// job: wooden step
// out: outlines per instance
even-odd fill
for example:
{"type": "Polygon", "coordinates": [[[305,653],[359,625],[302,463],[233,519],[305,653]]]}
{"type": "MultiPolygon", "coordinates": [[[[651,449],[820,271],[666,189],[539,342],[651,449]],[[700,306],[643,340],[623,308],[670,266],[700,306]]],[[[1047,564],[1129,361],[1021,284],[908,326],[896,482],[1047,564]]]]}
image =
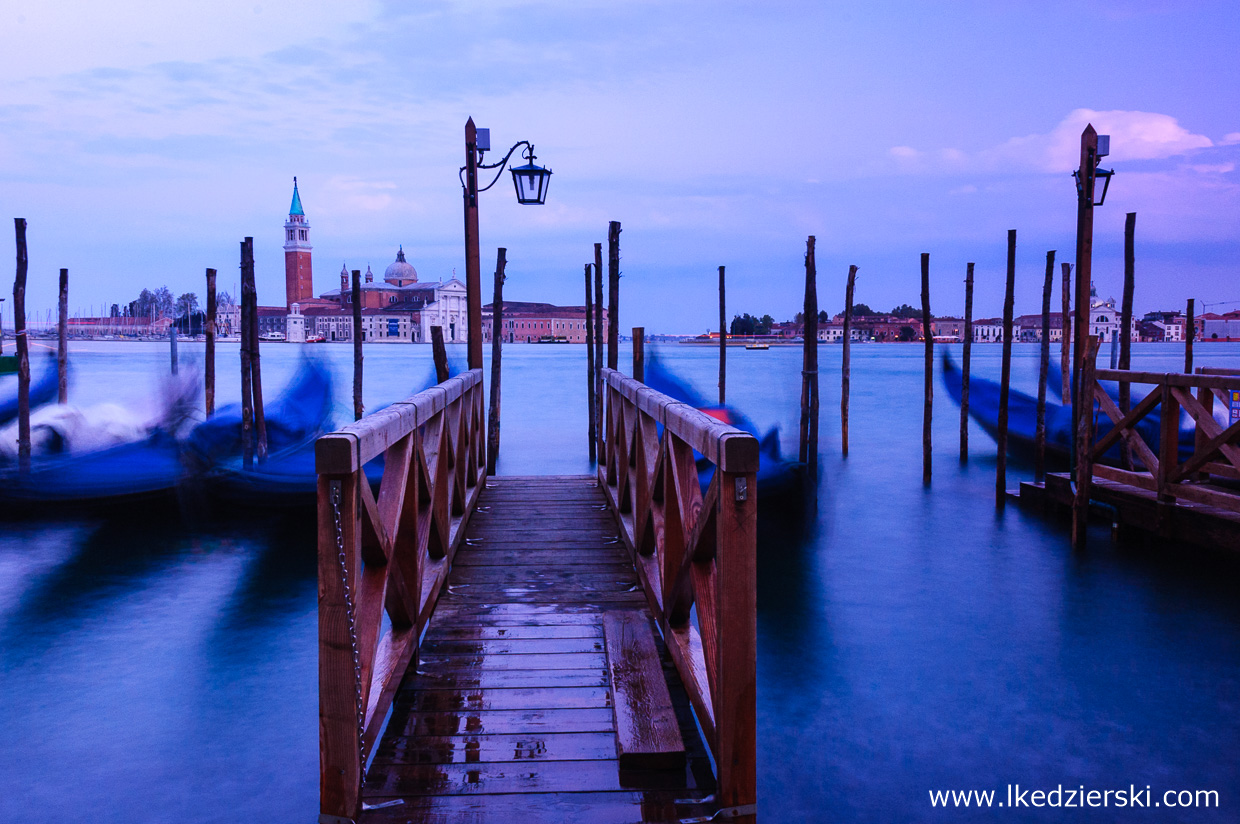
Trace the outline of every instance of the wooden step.
{"type": "Polygon", "coordinates": [[[685,765],[685,748],[653,638],[650,621],[638,610],[607,611],[603,617],[606,654],[613,689],[617,752],[620,770],[682,770],[685,765]]]}

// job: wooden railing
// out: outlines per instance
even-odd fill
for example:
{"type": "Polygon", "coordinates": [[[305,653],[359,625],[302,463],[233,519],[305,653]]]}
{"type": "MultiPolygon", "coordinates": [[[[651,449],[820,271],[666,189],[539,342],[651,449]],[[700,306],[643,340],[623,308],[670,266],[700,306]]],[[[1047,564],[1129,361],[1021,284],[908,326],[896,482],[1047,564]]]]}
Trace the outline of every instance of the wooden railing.
{"type": "Polygon", "coordinates": [[[622,537],[631,554],[650,605],[718,765],[718,803],[746,817],[756,799],[756,550],[758,443],[754,437],[610,369],[603,369],[604,418],[598,476],[620,524],[622,537]],[[703,495],[695,450],[713,467],[709,486],[703,495]]]}
{"type": "Polygon", "coordinates": [[[1240,493],[1212,482],[1212,478],[1240,479],[1240,421],[1226,426],[1218,424],[1213,414],[1216,398],[1228,409],[1231,391],[1240,390],[1240,375],[1231,370],[1209,370],[1212,374],[1157,373],[1096,369],[1088,358],[1081,373],[1089,404],[1081,426],[1089,449],[1078,451],[1077,500],[1088,503],[1089,485],[1093,477],[1114,481],[1156,493],[1161,502],[1172,503],[1178,499],[1240,513],[1240,493]],[[1099,382],[1109,381],[1150,386],[1149,392],[1125,415],[1099,382]],[[1196,433],[1192,452],[1182,460],[1179,447],[1181,410],[1193,420],[1196,433]],[[1122,441],[1131,449],[1133,468],[1127,469],[1100,463],[1108,451],[1122,441]],[[1158,409],[1159,415],[1157,450],[1146,441],[1137,427],[1158,409]],[[1095,405],[1112,422],[1110,431],[1097,438],[1093,421],[1095,405]]]}
{"type": "Polygon", "coordinates": [[[316,448],[318,531],[318,575],[321,820],[357,819],[365,763],[434,605],[454,553],[485,480],[485,433],[481,369],[472,370],[317,439],[316,448]],[[365,473],[366,464],[382,455],[385,462],[377,498],[365,473]],[[384,610],[391,628],[382,633],[384,610]]]}

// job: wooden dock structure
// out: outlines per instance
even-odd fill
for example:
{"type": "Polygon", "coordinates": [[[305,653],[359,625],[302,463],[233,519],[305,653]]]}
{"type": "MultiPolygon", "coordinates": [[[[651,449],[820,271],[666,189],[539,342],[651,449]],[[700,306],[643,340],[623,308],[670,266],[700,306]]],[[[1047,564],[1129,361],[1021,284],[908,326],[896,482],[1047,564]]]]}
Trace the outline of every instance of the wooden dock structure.
{"type": "Polygon", "coordinates": [[[558,477],[487,477],[482,372],[477,368],[320,438],[315,454],[319,472],[320,822],[649,822],[756,821],[756,439],[609,369],[603,370],[598,475],[558,477]]]}
{"type": "Polygon", "coordinates": [[[1164,539],[1173,539],[1204,546],[1240,550],[1240,421],[1231,410],[1240,391],[1240,369],[1199,368],[1196,374],[1158,373],[1096,368],[1097,338],[1090,338],[1081,379],[1088,414],[1082,416],[1078,431],[1076,472],[1048,474],[1045,483],[1021,483],[1020,500],[1045,508],[1059,508],[1073,514],[1073,546],[1084,547],[1086,526],[1091,510],[1105,510],[1117,532],[1137,531],[1164,539]],[[1147,389],[1143,398],[1128,411],[1121,409],[1102,383],[1109,382],[1147,389]],[[1182,412],[1192,420],[1195,432],[1193,448],[1186,454],[1179,441],[1182,412]],[[1125,445],[1132,465],[1126,469],[1107,456],[1125,445]],[[1213,415],[1217,403],[1229,412],[1229,422],[1221,425],[1213,415]],[[1150,415],[1158,410],[1157,423],[1150,415]]]}

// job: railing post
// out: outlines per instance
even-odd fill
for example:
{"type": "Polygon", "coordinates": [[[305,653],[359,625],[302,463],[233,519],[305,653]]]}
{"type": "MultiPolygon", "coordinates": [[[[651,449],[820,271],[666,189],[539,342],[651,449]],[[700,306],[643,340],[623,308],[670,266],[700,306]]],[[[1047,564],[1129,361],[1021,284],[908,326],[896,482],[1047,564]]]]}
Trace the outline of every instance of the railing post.
{"type": "Polygon", "coordinates": [[[1083,342],[1081,367],[1078,386],[1078,403],[1076,450],[1076,487],[1072,511],[1072,548],[1078,551],[1086,548],[1090,492],[1093,469],[1092,455],[1094,442],[1093,409],[1094,405],[1096,357],[1100,339],[1096,336],[1087,336],[1083,342]]]}
{"type": "Polygon", "coordinates": [[[346,576],[354,608],[360,571],[358,538],[357,475],[319,475],[317,494],[318,532],[319,719],[320,739],[320,813],[354,820],[359,813],[362,776],[361,737],[354,624],[346,597],[346,576]]]}
{"type": "Polygon", "coordinates": [[[1161,535],[1169,537],[1171,530],[1171,514],[1175,501],[1175,496],[1169,489],[1170,478],[1178,463],[1178,454],[1180,403],[1172,391],[1170,383],[1164,378],[1160,386],[1153,390],[1162,392],[1158,466],[1156,476],[1156,485],[1158,496],[1157,518],[1158,530],[1161,535]]]}
{"type": "MultiPolygon", "coordinates": [[[[713,665],[717,674],[717,693],[713,702],[716,724],[716,758],[719,774],[719,801],[722,808],[745,808],[756,803],[756,544],[757,498],[756,474],[727,472],[722,470],[717,529],[718,592],[716,606],[716,624],[719,640],[713,665]]],[[[756,813],[728,820],[756,822],[756,813]]]]}

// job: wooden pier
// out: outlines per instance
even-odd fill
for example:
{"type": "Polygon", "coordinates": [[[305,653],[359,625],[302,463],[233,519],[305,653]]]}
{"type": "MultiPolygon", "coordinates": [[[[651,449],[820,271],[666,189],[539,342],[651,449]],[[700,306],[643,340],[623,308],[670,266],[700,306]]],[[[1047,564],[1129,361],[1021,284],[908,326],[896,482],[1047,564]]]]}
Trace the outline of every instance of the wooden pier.
{"type": "Polygon", "coordinates": [[[1217,403],[1229,410],[1232,393],[1240,392],[1240,369],[1199,369],[1197,374],[1163,373],[1095,369],[1097,338],[1091,338],[1081,377],[1087,412],[1079,427],[1076,473],[1048,473],[1045,483],[1021,483],[1020,500],[1045,508],[1060,508],[1071,512],[1074,521],[1073,542],[1078,549],[1084,546],[1084,529],[1091,510],[1104,510],[1118,532],[1136,530],[1156,537],[1211,547],[1240,550],[1240,423],[1233,416],[1228,424],[1220,424],[1213,415],[1217,403]],[[1134,385],[1147,390],[1142,400],[1125,413],[1108,392],[1102,381],[1115,381],[1122,389],[1134,385]],[[1179,443],[1181,412],[1191,418],[1195,430],[1194,449],[1185,457],[1179,443]],[[1109,451],[1122,444],[1127,446],[1133,465],[1128,469],[1104,461],[1109,451]],[[1151,445],[1154,428],[1151,415],[1159,411],[1157,448],[1151,445]],[[1106,432],[1100,434],[1096,420],[1110,421],[1106,432]]]}
{"type": "Polygon", "coordinates": [[[598,475],[561,477],[487,477],[481,369],[475,369],[318,440],[321,822],[596,822],[756,820],[756,439],[609,369],[604,370],[598,475]],[[382,480],[375,494],[373,460],[383,457],[382,480]],[[711,478],[703,493],[697,455],[711,478]]]}

